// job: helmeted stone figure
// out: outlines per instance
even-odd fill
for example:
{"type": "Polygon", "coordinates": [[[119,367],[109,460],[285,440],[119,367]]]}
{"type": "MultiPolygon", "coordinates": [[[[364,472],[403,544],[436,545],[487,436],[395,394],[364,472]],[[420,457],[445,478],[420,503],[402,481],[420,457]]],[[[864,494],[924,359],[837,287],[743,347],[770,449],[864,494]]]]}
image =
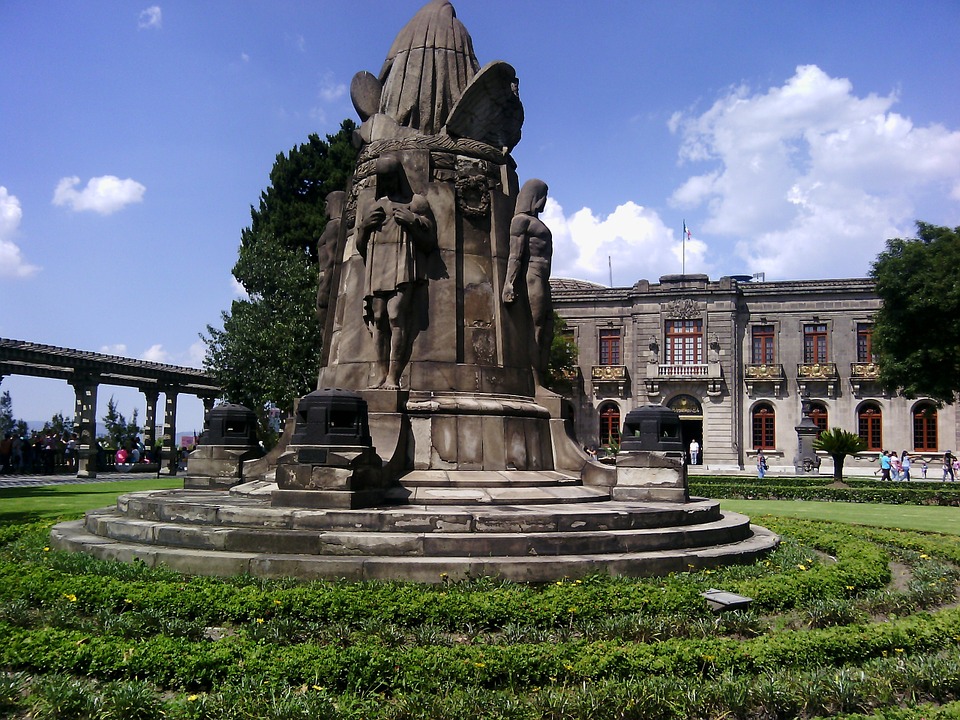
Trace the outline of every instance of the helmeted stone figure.
{"type": "Polygon", "coordinates": [[[326,315],[329,304],[333,278],[333,268],[340,231],[345,195],[345,191],[332,191],[325,198],[325,213],[327,221],[323,232],[318,240],[319,280],[316,309],[317,318],[321,329],[326,327],[326,315]]]}
{"type": "Polygon", "coordinates": [[[437,247],[431,211],[425,196],[410,191],[399,157],[385,154],[376,160],[376,196],[358,208],[356,247],[365,264],[364,301],[364,317],[373,337],[376,355],[376,374],[371,388],[398,389],[402,372],[410,353],[410,312],[416,286],[425,282],[427,255],[437,247]]]}
{"type": "Polygon", "coordinates": [[[523,186],[518,196],[516,211],[510,226],[510,253],[502,296],[504,303],[511,304],[516,300],[516,282],[525,281],[526,289],[538,352],[534,364],[540,382],[546,375],[553,332],[553,316],[549,282],[553,248],[551,231],[538,217],[545,207],[548,191],[547,185],[539,179],[530,179],[523,186]]]}

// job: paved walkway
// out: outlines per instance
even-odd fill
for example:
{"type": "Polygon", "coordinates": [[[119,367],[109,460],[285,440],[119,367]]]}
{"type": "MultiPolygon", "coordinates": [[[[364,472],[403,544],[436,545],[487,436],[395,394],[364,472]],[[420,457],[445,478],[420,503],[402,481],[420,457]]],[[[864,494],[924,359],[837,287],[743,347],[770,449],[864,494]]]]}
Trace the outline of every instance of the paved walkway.
{"type": "MultiPolygon", "coordinates": [[[[47,475],[25,474],[8,474],[0,475],[0,489],[24,487],[35,487],[57,485],[97,483],[155,479],[157,474],[151,473],[128,473],[106,472],[100,474],[95,478],[79,478],[70,474],[47,475]]],[[[168,478],[164,474],[161,478],[168,478]]]]}

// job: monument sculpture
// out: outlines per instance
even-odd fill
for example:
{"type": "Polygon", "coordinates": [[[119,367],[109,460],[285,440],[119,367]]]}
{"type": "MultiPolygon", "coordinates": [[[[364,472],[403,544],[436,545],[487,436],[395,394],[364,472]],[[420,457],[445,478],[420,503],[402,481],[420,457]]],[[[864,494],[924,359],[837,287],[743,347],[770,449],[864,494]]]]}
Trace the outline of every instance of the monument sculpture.
{"type": "Polygon", "coordinates": [[[320,273],[317,312],[325,334],[316,391],[302,398],[272,470],[260,460],[258,478],[245,471],[229,491],[208,486],[124,496],[115,510],[93,512],[82,522],[61,524],[52,531],[56,546],[122,559],[138,558],[193,573],[436,581],[482,575],[537,582],[597,573],[648,575],[751,559],[777,545],[777,538],[740,515],[720,512],[718,502],[688,496],[685,470],[671,454],[669,423],[658,419],[649,450],[640,423],[629,462],[607,465],[592,460],[566,432],[561,398],[542,387],[552,333],[549,280],[553,247],[550,229],[538,218],[547,200],[547,184],[534,178],[521,187],[511,151],[520,140],[524,114],[515,68],[499,60],[480,67],[470,36],[448,0],[431,0],[398,34],[378,75],[360,71],[351,82],[351,97],[362,123],[354,136],[360,153],[346,191],[327,197],[328,226],[319,241],[320,273]]]}
{"type": "Polygon", "coordinates": [[[425,283],[427,255],[435,249],[434,225],[429,205],[423,195],[415,194],[409,189],[401,161],[394,155],[383,155],[376,162],[376,195],[357,211],[357,250],[365,265],[364,315],[372,336],[376,357],[376,373],[371,388],[398,389],[400,376],[409,356],[412,339],[409,326],[414,294],[425,283]]]}
{"type": "Polygon", "coordinates": [[[319,281],[317,299],[317,317],[320,328],[324,328],[326,324],[326,316],[333,279],[333,267],[337,249],[337,244],[340,233],[341,217],[343,212],[345,192],[340,190],[329,192],[325,199],[325,215],[328,220],[318,241],[319,281]]]}
{"type": "Polygon", "coordinates": [[[503,302],[509,305],[516,300],[515,284],[519,278],[525,280],[526,293],[533,324],[537,354],[534,360],[534,369],[538,380],[546,376],[550,346],[553,334],[553,318],[550,294],[550,278],[552,254],[552,232],[538,217],[545,207],[548,190],[547,186],[542,180],[532,179],[524,183],[517,200],[516,213],[510,226],[510,253],[507,265],[507,272],[502,294],[503,302]]]}

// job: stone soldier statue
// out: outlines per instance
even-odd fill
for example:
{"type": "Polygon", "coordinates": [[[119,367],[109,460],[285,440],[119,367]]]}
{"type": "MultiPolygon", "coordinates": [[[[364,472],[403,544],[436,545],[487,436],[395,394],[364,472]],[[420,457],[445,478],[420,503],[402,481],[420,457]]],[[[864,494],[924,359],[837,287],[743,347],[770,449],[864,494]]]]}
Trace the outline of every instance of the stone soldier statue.
{"type": "Polygon", "coordinates": [[[342,211],[345,197],[345,191],[332,191],[325,198],[325,214],[328,219],[318,243],[319,275],[319,284],[317,297],[316,312],[322,333],[326,324],[326,314],[330,299],[333,269],[341,224],[342,211]]]}
{"type": "Polygon", "coordinates": [[[539,383],[545,378],[553,332],[552,306],[549,283],[552,255],[552,232],[538,217],[545,207],[548,191],[547,185],[539,179],[530,179],[523,185],[518,196],[515,213],[510,226],[510,250],[502,299],[505,304],[512,304],[516,297],[516,284],[518,279],[525,280],[537,351],[533,364],[539,383]]]}
{"type": "Polygon", "coordinates": [[[358,208],[357,226],[357,249],[365,263],[364,300],[364,318],[373,338],[376,356],[373,388],[396,389],[400,387],[400,378],[411,351],[412,300],[417,285],[425,283],[427,255],[436,248],[435,226],[429,204],[423,195],[412,193],[400,160],[396,155],[383,155],[376,160],[376,196],[358,208]]]}

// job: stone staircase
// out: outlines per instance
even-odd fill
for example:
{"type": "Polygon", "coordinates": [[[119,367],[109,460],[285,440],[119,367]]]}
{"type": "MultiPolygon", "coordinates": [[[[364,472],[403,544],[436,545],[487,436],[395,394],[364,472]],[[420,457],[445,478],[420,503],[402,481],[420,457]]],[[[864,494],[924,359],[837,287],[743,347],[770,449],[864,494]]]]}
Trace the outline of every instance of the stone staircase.
{"type": "Polygon", "coordinates": [[[604,489],[578,485],[559,473],[550,483],[524,486],[520,477],[473,487],[467,477],[435,475],[409,479],[417,483],[395,490],[392,500],[405,504],[358,510],[272,507],[267,484],[230,490],[164,490],[121,495],[115,507],[89,512],[83,520],[58,524],[52,531],[52,546],[104,558],[161,565],[189,574],[372,580],[406,580],[429,583],[487,575],[517,581],[544,582],[599,573],[630,576],[651,576],[752,560],[776,547],[779,537],[736,513],[721,513],[718,501],[694,498],[689,502],[614,502],[604,489]]]}

